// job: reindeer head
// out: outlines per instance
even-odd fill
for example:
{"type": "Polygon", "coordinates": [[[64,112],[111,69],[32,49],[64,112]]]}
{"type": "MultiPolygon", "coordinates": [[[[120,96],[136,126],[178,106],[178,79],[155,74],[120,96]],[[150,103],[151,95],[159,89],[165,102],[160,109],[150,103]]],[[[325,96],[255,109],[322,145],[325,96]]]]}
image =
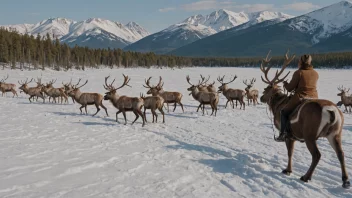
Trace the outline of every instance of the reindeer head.
{"type": "Polygon", "coordinates": [[[203,79],[199,80],[199,81],[197,85],[195,85],[190,82],[190,78],[188,74],[186,77],[187,82],[192,86],[186,89],[191,92],[189,95],[193,94],[191,93],[194,91],[198,90],[201,85],[203,84],[205,79],[201,77],[203,79]]]}
{"type": "Polygon", "coordinates": [[[127,75],[126,77],[123,73],[124,80],[123,84],[120,87],[116,88],[114,87],[113,84],[115,82],[115,78],[112,82],[113,83],[108,84],[107,81],[110,76],[106,77],[105,78],[105,85],[102,86],[109,92],[107,92],[105,93],[104,100],[110,100],[114,98],[115,96],[116,98],[116,90],[120,89],[125,86],[127,86],[131,87],[131,86],[127,84],[129,83],[130,79],[127,75]]]}
{"type": "Polygon", "coordinates": [[[55,83],[57,79],[49,81],[46,85],[46,88],[53,88],[53,84],[55,83]]]}
{"type": "Polygon", "coordinates": [[[141,97],[144,101],[145,99],[147,97],[142,94],[144,93],[140,93],[140,99],[141,97]]]}
{"type": "Polygon", "coordinates": [[[149,77],[148,80],[145,80],[145,85],[142,85],[146,88],[150,90],[147,91],[147,94],[157,95],[161,91],[164,89],[162,88],[164,84],[162,81],[162,77],[160,75],[159,79],[159,83],[156,86],[150,85],[150,81],[152,77],[149,77]]]}
{"type": "Polygon", "coordinates": [[[69,83],[66,83],[62,82],[62,84],[64,87],[65,91],[71,90],[70,89],[72,86],[72,77],[69,83]]]}
{"type": "Polygon", "coordinates": [[[224,81],[225,74],[222,78],[220,77],[217,78],[218,82],[221,83],[221,86],[218,87],[219,91],[218,89],[218,92],[223,92],[223,91],[228,89],[228,86],[227,85],[233,82],[237,77],[237,76],[236,74],[234,78],[233,76],[233,79],[226,83],[224,81]]]}
{"type": "Polygon", "coordinates": [[[288,56],[289,50],[285,53],[285,58],[284,63],[280,71],[280,72],[277,70],[273,79],[269,81],[268,74],[268,73],[272,66],[267,67],[267,64],[270,62],[271,58],[269,58],[270,52],[271,52],[270,50],[266,57],[262,62],[260,68],[263,73],[264,73],[265,77],[265,80],[262,76],[261,78],[264,83],[268,84],[268,85],[264,90],[263,95],[260,100],[264,103],[268,102],[273,95],[279,92],[281,92],[280,86],[277,85],[282,82],[283,82],[290,72],[287,73],[284,77],[280,79],[280,77],[286,68],[292,61],[295,57],[295,55],[294,55],[290,57],[288,56]]]}
{"type": "Polygon", "coordinates": [[[341,92],[336,95],[339,96],[345,96],[346,94],[347,93],[348,93],[350,89],[349,88],[346,92],[346,87],[345,89],[342,85],[341,87],[338,87],[338,90],[341,92]]]}
{"type": "Polygon", "coordinates": [[[254,83],[255,81],[256,83],[256,79],[254,78],[253,77],[250,81],[250,83],[247,82],[247,80],[244,80],[243,82],[246,86],[245,91],[247,91],[247,92],[253,87],[254,83]]]}
{"type": "Polygon", "coordinates": [[[7,76],[0,80],[0,86],[5,83],[5,82],[9,77],[9,75],[7,75],[7,76]]]}
{"type": "Polygon", "coordinates": [[[72,85],[71,89],[67,91],[67,94],[72,97],[73,97],[79,92],[81,87],[85,86],[88,82],[88,80],[86,80],[86,81],[83,85],[79,85],[79,84],[81,80],[80,78],[78,82],[76,85],[72,85]]]}
{"type": "Polygon", "coordinates": [[[37,88],[42,88],[44,86],[41,81],[41,78],[37,77],[37,80],[35,80],[36,85],[37,83],[37,88]]]}
{"type": "Polygon", "coordinates": [[[31,80],[31,81],[28,82],[28,77],[25,82],[19,81],[18,82],[21,86],[19,88],[20,90],[24,90],[28,88],[28,84],[32,82],[33,81],[33,77],[31,80]]]}

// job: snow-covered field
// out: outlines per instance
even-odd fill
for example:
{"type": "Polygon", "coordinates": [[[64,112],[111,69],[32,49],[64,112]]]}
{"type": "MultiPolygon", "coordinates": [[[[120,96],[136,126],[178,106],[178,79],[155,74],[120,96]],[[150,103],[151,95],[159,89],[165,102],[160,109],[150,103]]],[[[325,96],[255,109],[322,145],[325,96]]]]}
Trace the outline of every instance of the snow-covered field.
{"type": "MultiPolygon", "coordinates": [[[[184,78],[189,74],[193,82],[199,81],[199,74],[210,75],[213,81],[220,75],[237,75],[238,79],[229,87],[244,88],[243,79],[257,77],[256,87],[262,92],[264,85],[260,79],[260,69],[226,68],[190,68],[181,70],[157,69],[108,69],[98,70],[61,72],[53,71],[20,71],[0,70],[0,77],[10,74],[9,83],[42,75],[44,82],[57,78],[56,86],[61,86],[61,81],[68,81],[72,77],[76,83],[79,77],[90,81],[81,91],[105,93],[103,86],[104,77],[110,75],[117,78],[117,84],[122,83],[122,72],[130,76],[132,88],[126,87],[120,90],[120,94],[136,96],[147,90],[141,86],[145,78],[153,76],[152,83],[156,84],[160,74],[165,82],[164,89],[183,92],[184,114],[178,106],[175,113],[171,112],[166,115],[166,123],[148,124],[142,128],[140,119],[134,126],[130,124],[134,117],[133,113],[127,113],[129,125],[125,125],[114,122],[116,109],[108,102],[104,101],[111,117],[105,117],[103,110],[95,117],[89,116],[95,112],[95,106],[88,107],[89,115],[80,115],[78,103],[62,105],[37,102],[30,104],[27,96],[21,94],[19,98],[12,98],[12,94],[8,92],[7,97],[0,97],[0,197],[139,197],[280,197],[352,197],[352,191],[342,188],[340,165],[335,154],[325,138],[318,141],[322,157],[310,183],[302,183],[299,179],[308,169],[312,158],[304,144],[297,143],[294,156],[294,173],[290,176],[281,175],[281,170],[286,167],[287,157],[285,143],[278,143],[273,140],[274,133],[264,105],[246,107],[246,111],[235,109],[224,109],[225,99],[221,95],[220,106],[217,117],[204,116],[195,112],[197,104],[185,89],[189,86],[184,78]]],[[[319,96],[336,102],[341,99],[336,96],[338,85],[350,86],[352,70],[319,70],[319,96]]],[[[343,133],[343,144],[348,172],[352,175],[352,115],[345,114],[345,123],[343,133]]],[[[150,113],[147,120],[151,120],[150,113]]]]}

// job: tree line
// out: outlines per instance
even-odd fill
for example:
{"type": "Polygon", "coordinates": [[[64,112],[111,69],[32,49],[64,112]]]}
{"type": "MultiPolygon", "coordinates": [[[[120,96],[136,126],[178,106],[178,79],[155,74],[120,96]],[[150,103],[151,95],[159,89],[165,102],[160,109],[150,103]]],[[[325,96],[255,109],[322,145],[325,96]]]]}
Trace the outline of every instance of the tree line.
{"type": "MultiPolygon", "coordinates": [[[[161,67],[165,66],[170,67],[190,67],[194,66],[207,67],[258,67],[263,57],[241,57],[237,58],[217,57],[182,57],[170,55],[158,55],[154,53],[145,53],[126,51],[119,49],[95,49],[77,46],[71,47],[67,43],[62,43],[57,39],[52,40],[49,34],[43,37],[38,34],[37,36],[25,34],[20,34],[14,30],[7,30],[4,28],[0,28],[0,62],[4,67],[9,64],[14,70],[19,63],[21,69],[26,68],[40,69],[51,68],[56,70],[81,69],[85,69],[86,67],[95,68],[102,66],[113,68],[122,67],[128,68],[133,67],[146,67],[157,66],[161,67]]],[[[339,53],[312,54],[315,67],[320,67],[341,68],[345,66],[352,66],[352,52],[343,52],[339,53]]],[[[283,62],[283,56],[279,57],[274,56],[271,61],[271,64],[280,66],[283,62]]],[[[290,65],[294,66],[297,65],[298,58],[290,65]]]]}

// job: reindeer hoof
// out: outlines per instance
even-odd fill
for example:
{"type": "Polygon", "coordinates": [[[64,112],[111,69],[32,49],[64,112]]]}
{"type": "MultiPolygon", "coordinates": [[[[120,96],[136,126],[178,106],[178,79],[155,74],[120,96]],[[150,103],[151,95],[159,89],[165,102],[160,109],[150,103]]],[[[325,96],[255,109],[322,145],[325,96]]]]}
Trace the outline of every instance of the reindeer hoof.
{"type": "Polygon", "coordinates": [[[346,189],[349,189],[350,187],[350,182],[348,181],[344,181],[342,187],[346,189]]]}
{"type": "Polygon", "coordinates": [[[308,178],[304,176],[303,176],[299,179],[302,181],[306,182],[306,183],[312,179],[310,178],[308,178]]]}
{"type": "Polygon", "coordinates": [[[285,170],[282,171],[282,173],[288,176],[291,176],[289,175],[293,172],[291,171],[289,171],[285,169],[285,170]]]}

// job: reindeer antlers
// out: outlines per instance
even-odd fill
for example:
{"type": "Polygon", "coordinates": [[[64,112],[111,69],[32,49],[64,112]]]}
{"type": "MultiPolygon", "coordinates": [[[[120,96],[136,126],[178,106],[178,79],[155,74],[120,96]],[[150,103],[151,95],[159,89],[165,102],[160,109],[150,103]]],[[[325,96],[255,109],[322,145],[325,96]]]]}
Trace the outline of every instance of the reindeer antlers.
{"type": "Polygon", "coordinates": [[[210,80],[210,76],[209,74],[208,79],[205,80],[205,77],[204,77],[200,74],[202,82],[201,84],[206,85],[206,83],[210,80]]]}
{"type": "Polygon", "coordinates": [[[234,76],[233,79],[226,83],[224,83],[225,74],[222,78],[220,77],[217,78],[218,81],[223,85],[232,83],[237,77],[237,75],[234,76]]]}
{"type": "Polygon", "coordinates": [[[130,80],[130,79],[127,75],[126,77],[123,73],[124,79],[124,81],[123,83],[120,87],[113,89],[116,90],[120,89],[125,86],[132,87],[129,85],[128,84],[130,80]]]}
{"type": "Polygon", "coordinates": [[[250,81],[250,83],[247,83],[247,79],[242,82],[247,86],[253,86],[254,82],[256,82],[256,79],[254,78],[253,77],[250,81]]]}
{"type": "Polygon", "coordinates": [[[115,82],[115,78],[110,85],[107,84],[107,80],[110,76],[110,75],[106,77],[105,78],[105,85],[103,85],[104,88],[109,91],[113,90],[114,88],[112,84],[115,82]]]}
{"type": "Polygon", "coordinates": [[[145,82],[146,86],[144,85],[142,85],[146,88],[150,88],[154,87],[150,85],[150,79],[153,77],[149,77],[147,81],[145,78],[145,82]]]}
{"type": "Polygon", "coordinates": [[[24,81],[18,81],[18,83],[22,85],[31,83],[33,81],[33,77],[31,80],[31,81],[28,82],[28,77],[24,83],[22,82],[24,81]]]}
{"type": "Polygon", "coordinates": [[[265,80],[262,76],[262,81],[268,84],[277,84],[283,82],[290,72],[289,72],[282,78],[281,79],[279,78],[280,76],[286,68],[293,60],[295,57],[295,55],[294,55],[289,58],[288,54],[289,52],[289,50],[286,51],[284,63],[279,73],[278,69],[275,74],[275,77],[271,80],[269,80],[268,75],[268,73],[272,66],[270,66],[266,68],[267,64],[270,62],[271,58],[269,60],[268,58],[270,54],[271,51],[271,49],[265,59],[263,59],[263,60],[260,67],[261,71],[265,74],[265,80]]]}
{"type": "Polygon", "coordinates": [[[338,89],[339,91],[344,92],[349,92],[350,88],[346,91],[346,88],[342,86],[339,86],[338,89]]]}
{"type": "Polygon", "coordinates": [[[7,75],[4,79],[0,80],[0,82],[5,82],[5,79],[6,81],[9,77],[9,74],[7,74],[7,75]]]}

